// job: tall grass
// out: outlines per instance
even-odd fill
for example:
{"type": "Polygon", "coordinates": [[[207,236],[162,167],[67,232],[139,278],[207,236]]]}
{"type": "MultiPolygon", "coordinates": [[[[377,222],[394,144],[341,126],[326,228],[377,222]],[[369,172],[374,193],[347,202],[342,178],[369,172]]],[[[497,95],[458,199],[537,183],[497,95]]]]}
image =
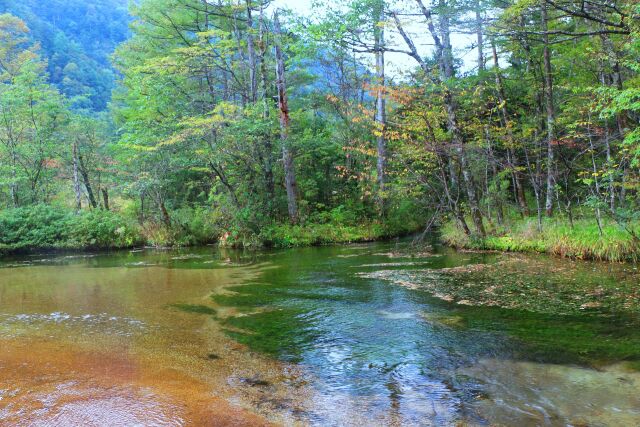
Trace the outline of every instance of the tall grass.
{"type": "Polygon", "coordinates": [[[446,223],[441,230],[443,240],[448,244],[455,247],[471,249],[523,252],[532,252],[547,253],[565,257],[616,262],[630,261],[637,262],[640,258],[640,246],[630,233],[613,223],[604,223],[602,229],[602,236],[595,221],[583,220],[575,220],[572,227],[564,218],[557,219],[547,219],[543,221],[542,231],[538,231],[536,219],[512,220],[508,225],[492,227],[484,239],[472,236],[467,236],[453,223],[446,223]]]}

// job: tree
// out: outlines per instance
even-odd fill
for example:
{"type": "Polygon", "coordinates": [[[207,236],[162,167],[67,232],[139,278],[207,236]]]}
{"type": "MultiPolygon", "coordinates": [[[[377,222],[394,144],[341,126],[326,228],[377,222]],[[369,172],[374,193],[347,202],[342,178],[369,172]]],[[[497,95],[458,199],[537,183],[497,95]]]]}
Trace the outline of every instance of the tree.
{"type": "Polygon", "coordinates": [[[20,193],[24,194],[29,202],[47,201],[51,194],[53,182],[52,178],[56,172],[56,154],[60,148],[58,144],[61,129],[66,119],[66,113],[63,100],[55,89],[46,82],[45,65],[39,58],[34,46],[30,46],[27,36],[28,30],[24,22],[10,15],[0,15],[0,56],[0,141],[3,150],[0,154],[4,159],[2,163],[8,165],[2,180],[9,188],[10,198],[14,207],[21,204],[20,193]]]}

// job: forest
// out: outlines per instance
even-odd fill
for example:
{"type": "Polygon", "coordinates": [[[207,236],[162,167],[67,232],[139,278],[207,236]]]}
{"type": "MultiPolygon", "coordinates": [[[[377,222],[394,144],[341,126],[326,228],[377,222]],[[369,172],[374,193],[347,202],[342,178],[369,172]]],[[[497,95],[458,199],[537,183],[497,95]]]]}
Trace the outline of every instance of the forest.
{"type": "Polygon", "coordinates": [[[176,246],[216,243],[232,247],[289,246],[368,241],[436,230],[444,241],[456,247],[551,253],[571,257],[615,261],[638,260],[640,249],[640,4],[631,0],[359,0],[322,2],[300,15],[270,0],[94,0],[0,0],[0,253],[48,249],[124,248],[137,245],[176,246]]]}

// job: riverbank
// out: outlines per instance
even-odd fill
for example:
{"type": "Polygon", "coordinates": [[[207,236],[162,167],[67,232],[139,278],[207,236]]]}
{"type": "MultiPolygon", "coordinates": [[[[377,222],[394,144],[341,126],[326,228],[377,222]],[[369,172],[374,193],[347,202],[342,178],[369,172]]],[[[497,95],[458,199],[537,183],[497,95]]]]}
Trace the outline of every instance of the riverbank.
{"type": "Polygon", "coordinates": [[[28,207],[0,210],[0,256],[38,251],[73,251],[119,249],[131,247],[145,243],[142,236],[134,223],[118,213],[110,211],[100,210],[83,211],[78,213],[68,209],[51,207],[46,205],[36,205],[28,207]]]}
{"type": "Polygon", "coordinates": [[[640,243],[628,232],[616,224],[608,223],[603,225],[601,234],[596,224],[592,221],[580,220],[575,221],[572,226],[564,219],[544,219],[542,231],[538,230],[536,218],[511,221],[508,225],[491,227],[487,232],[487,237],[481,238],[466,235],[453,223],[446,223],[441,229],[442,240],[448,245],[459,249],[482,250],[494,250],[504,252],[514,252],[545,253],[568,258],[615,262],[623,262],[627,261],[636,262],[640,259],[640,243]]]}
{"type": "Polygon", "coordinates": [[[263,247],[288,248],[310,246],[322,246],[326,245],[370,242],[403,236],[418,230],[418,224],[400,228],[390,226],[380,222],[368,222],[354,225],[349,225],[336,223],[293,225],[285,224],[278,224],[262,229],[259,234],[247,233],[239,233],[235,235],[231,233],[227,233],[220,238],[218,242],[222,247],[245,248],[258,248],[263,247]]]}
{"type": "Polygon", "coordinates": [[[338,221],[319,223],[308,222],[300,225],[280,224],[275,223],[264,227],[258,232],[241,227],[219,224],[202,212],[192,212],[179,217],[169,226],[150,221],[139,222],[136,218],[121,212],[98,210],[76,212],[72,210],[44,205],[37,205],[26,208],[19,208],[0,211],[0,256],[38,252],[67,252],[116,250],[143,246],[160,247],[185,247],[212,244],[230,248],[252,248],[271,247],[280,248],[352,243],[376,241],[408,234],[420,229],[420,222],[400,222],[363,221],[359,223],[346,223],[338,221]]]}

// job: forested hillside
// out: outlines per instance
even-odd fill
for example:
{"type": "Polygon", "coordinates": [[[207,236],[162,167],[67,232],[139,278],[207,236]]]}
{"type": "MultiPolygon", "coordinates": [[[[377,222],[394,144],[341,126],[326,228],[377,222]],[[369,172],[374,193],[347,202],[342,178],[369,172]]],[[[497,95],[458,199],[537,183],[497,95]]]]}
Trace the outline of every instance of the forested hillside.
{"type": "Polygon", "coordinates": [[[543,0],[484,1],[360,0],[318,6],[310,16],[298,16],[262,1],[144,0],[131,4],[128,18],[120,1],[0,2],[0,19],[0,206],[0,243],[8,248],[54,246],[126,246],[141,242],[160,245],[210,242],[244,245],[289,245],[360,240],[398,235],[439,224],[447,241],[458,246],[554,252],[563,255],[617,260],[638,258],[640,73],[639,7],[634,1],[590,2],[543,0]],[[104,111],[114,73],[106,58],[120,41],[112,59],[119,77],[108,113],[79,113],[79,107],[104,111]],[[386,74],[388,53],[403,55],[411,61],[402,74],[386,74]],[[124,42],[126,21],[131,20],[131,37],[124,42]],[[62,235],[38,229],[43,222],[62,235]]]}
{"type": "Polygon", "coordinates": [[[45,1],[33,0],[0,0],[0,13],[10,13],[22,19],[30,30],[30,38],[40,44],[42,57],[46,59],[50,82],[56,85],[61,92],[72,101],[75,108],[87,108],[99,111],[105,110],[115,84],[115,75],[109,59],[116,46],[128,37],[129,14],[127,10],[128,0],[49,0],[45,1]]]}

